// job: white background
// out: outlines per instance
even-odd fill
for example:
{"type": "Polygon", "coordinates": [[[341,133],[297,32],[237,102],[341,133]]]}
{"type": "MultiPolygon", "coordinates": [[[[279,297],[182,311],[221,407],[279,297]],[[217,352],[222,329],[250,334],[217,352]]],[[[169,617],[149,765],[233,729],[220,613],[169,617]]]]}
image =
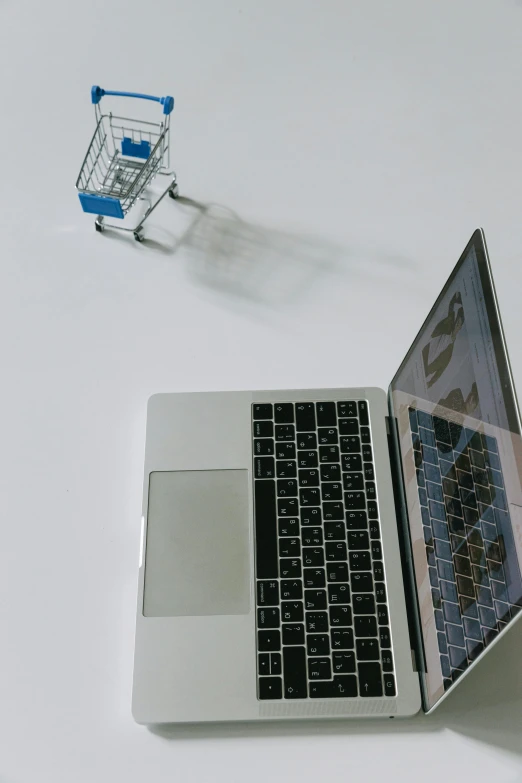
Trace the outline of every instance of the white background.
{"type": "MultiPolygon", "coordinates": [[[[22,2],[0,1],[0,62],[2,113],[0,125],[1,552],[0,564],[0,783],[145,781],[354,781],[522,781],[522,623],[502,641],[432,718],[403,722],[247,726],[151,731],[132,723],[130,704],[146,400],[157,391],[387,385],[431,304],[476,225],[486,229],[516,382],[522,388],[520,289],[522,282],[522,2],[518,0],[262,0],[114,0],[22,2]],[[173,151],[182,193],[198,204],[164,202],[151,219],[148,244],[138,245],[131,236],[94,233],[92,217],[82,213],[73,187],[94,126],[89,87],[95,82],[105,88],[174,94],[173,151]]],[[[130,101],[116,107],[138,117],[143,105],[130,101]]]]}

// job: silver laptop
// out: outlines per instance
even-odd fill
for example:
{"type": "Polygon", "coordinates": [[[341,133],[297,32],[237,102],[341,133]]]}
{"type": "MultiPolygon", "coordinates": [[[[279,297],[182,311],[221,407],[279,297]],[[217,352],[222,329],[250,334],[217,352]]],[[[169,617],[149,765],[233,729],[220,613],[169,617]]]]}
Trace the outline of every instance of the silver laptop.
{"type": "Polygon", "coordinates": [[[148,723],[351,717],[400,717],[434,709],[522,614],[522,453],[520,420],[483,233],[476,230],[388,389],[362,388],[157,395],[149,400],[132,711],[137,722],[148,723]]]}

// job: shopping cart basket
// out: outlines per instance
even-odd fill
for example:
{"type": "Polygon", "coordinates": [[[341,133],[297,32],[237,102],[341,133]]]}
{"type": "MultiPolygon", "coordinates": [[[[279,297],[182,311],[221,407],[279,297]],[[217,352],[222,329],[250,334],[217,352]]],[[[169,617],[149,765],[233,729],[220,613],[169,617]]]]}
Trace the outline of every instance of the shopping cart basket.
{"type": "Polygon", "coordinates": [[[80,171],[76,184],[83,211],[97,215],[95,222],[96,230],[102,232],[106,226],[133,233],[137,241],[143,241],[143,223],[168,193],[173,198],[177,198],[178,192],[175,173],[168,170],[170,165],[170,115],[174,106],[174,100],[171,96],[161,97],[126,92],[108,91],[94,85],[91,90],[91,98],[95,108],[96,128],[80,171]],[[111,113],[102,115],[100,105],[102,97],[110,95],[144,99],[159,102],[163,107],[164,120],[157,123],[115,116],[111,113]],[[148,201],[148,207],[137,225],[132,228],[106,222],[105,217],[124,219],[139,198],[148,201]],[[170,177],[169,185],[155,202],[143,195],[144,190],[158,174],[170,177]]]}

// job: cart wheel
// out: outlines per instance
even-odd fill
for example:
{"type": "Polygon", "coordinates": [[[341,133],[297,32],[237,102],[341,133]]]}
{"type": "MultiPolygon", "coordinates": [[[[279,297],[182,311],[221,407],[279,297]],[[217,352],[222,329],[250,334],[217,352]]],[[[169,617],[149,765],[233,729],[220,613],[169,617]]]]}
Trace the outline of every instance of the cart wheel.
{"type": "Polygon", "coordinates": [[[178,185],[173,186],[169,191],[169,196],[173,199],[177,199],[179,196],[179,190],[178,185]]]}
{"type": "Polygon", "coordinates": [[[134,231],[134,237],[137,242],[143,242],[144,238],[144,236],[142,232],[140,231],[134,231]]]}
{"type": "Polygon", "coordinates": [[[96,231],[101,233],[104,231],[104,227],[102,223],[97,220],[95,222],[95,229],[96,231]]]}

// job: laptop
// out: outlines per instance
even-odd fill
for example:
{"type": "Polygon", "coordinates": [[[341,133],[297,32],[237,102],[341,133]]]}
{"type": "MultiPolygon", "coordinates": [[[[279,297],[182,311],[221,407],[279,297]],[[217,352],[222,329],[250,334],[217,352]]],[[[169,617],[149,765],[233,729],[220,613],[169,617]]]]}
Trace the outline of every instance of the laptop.
{"type": "Polygon", "coordinates": [[[402,717],[434,710],[522,614],[522,452],[520,420],[483,231],[476,230],[386,392],[376,388],[356,388],[154,395],[148,406],[132,715],[142,724],[320,718],[402,717]]]}

